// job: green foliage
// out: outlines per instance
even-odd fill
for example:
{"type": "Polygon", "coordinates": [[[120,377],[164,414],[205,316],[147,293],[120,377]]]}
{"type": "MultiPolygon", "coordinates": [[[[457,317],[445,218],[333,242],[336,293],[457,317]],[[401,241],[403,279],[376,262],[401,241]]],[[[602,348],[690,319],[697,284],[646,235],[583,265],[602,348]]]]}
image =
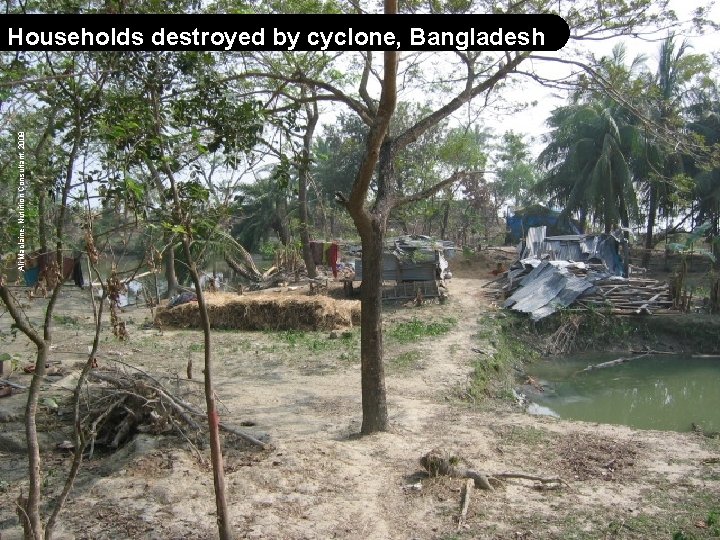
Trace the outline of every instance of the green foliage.
{"type": "Polygon", "coordinates": [[[478,131],[471,131],[464,129],[456,128],[449,131],[439,145],[437,151],[437,156],[440,161],[451,170],[460,170],[473,171],[483,169],[487,162],[487,156],[483,149],[485,137],[478,131]]]}
{"type": "Polygon", "coordinates": [[[388,332],[389,336],[398,342],[403,343],[409,343],[425,337],[439,336],[445,334],[457,325],[457,320],[450,317],[444,317],[441,321],[425,322],[413,317],[412,321],[396,323],[388,332]]]}
{"type": "Polygon", "coordinates": [[[512,131],[504,132],[499,148],[497,178],[500,184],[499,195],[504,199],[511,199],[516,206],[523,206],[535,202],[531,191],[538,179],[538,171],[530,156],[530,151],[522,135],[517,134],[512,131]]]}
{"type": "Polygon", "coordinates": [[[334,125],[325,126],[321,136],[317,137],[313,151],[315,162],[313,166],[313,174],[325,199],[332,200],[334,193],[338,191],[349,193],[364,150],[363,141],[367,133],[367,128],[357,116],[341,114],[334,125]]]}
{"type": "Polygon", "coordinates": [[[686,255],[692,252],[693,253],[704,255],[714,262],[716,261],[715,255],[712,251],[700,249],[696,249],[695,244],[700,241],[706,236],[712,225],[710,222],[703,224],[696,228],[685,238],[683,242],[677,243],[672,243],[668,244],[668,248],[673,251],[682,255],[686,255]]]}
{"type": "Polygon", "coordinates": [[[707,517],[706,522],[709,528],[709,532],[712,537],[720,537],[720,509],[716,508],[710,510],[707,517]]]}
{"type": "Polygon", "coordinates": [[[630,226],[630,217],[637,214],[637,202],[630,169],[625,154],[634,134],[632,125],[628,123],[627,114],[618,107],[609,107],[599,101],[584,105],[573,105],[554,109],[548,122],[551,127],[550,142],[540,155],[540,162],[547,168],[547,175],[537,186],[538,192],[550,195],[553,202],[562,206],[564,217],[575,211],[593,216],[609,231],[613,225],[620,223],[625,227],[630,226]]]}
{"type": "MultiPolygon", "coordinates": [[[[282,172],[279,176],[259,180],[254,184],[243,186],[242,190],[243,196],[242,202],[237,211],[233,216],[231,233],[234,238],[250,252],[256,252],[261,249],[269,249],[268,239],[273,232],[282,242],[287,226],[288,199],[287,184],[283,185],[282,172]]],[[[273,243],[273,253],[276,246],[273,243]]]]}

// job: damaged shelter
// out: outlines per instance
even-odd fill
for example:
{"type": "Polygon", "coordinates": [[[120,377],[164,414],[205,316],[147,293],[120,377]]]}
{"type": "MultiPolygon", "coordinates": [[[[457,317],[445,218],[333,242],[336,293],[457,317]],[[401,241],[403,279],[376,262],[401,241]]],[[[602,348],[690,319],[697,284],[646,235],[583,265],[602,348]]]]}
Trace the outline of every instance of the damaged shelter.
{"type": "Polygon", "coordinates": [[[507,243],[516,243],[521,242],[532,228],[539,227],[545,227],[547,232],[552,235],[571,234],[581,234],[580,224],[571,219],[563,217],[560,211],[553,210],[538,204],[525,207],[516,209],[512,207],[508,208],[506,217],[507,237],[507,243]]]}
{"type": "Polygon", "coordinates": [[[505,299],[502,306],[528,315],[536,322],[562,309],[572,306],[582,309],[608,308],[617,313],[651,313],[656,310],[672,308],[668,286],[655,280],[644,278],[640,279],[627,277],[625,258],[621,254],[621,242],[612,235],[601,234],[546,236],[546,226],[530,228],[520,248],[520,257],[502,277],[495,282],[505,299]]]}
{"type": "MultiPolygon", "coordinates": [[[[383,288],[383,300],[399,300],[415,298],[419,295],[428,298],[444,296],[445,292],[440,289],[438,281],[442,282],[452,277],[448,260],[455,255],[455,246],[452,242],[444,241],[436,241],[427,236],[419,235],[406,235],[389,240],[383,253],[383,281],[394,281],[396,285],[383,288]]],[[[363,277],[362,257],[355,258],[354,274],[349,281],[361,281],[363,277]]]]}

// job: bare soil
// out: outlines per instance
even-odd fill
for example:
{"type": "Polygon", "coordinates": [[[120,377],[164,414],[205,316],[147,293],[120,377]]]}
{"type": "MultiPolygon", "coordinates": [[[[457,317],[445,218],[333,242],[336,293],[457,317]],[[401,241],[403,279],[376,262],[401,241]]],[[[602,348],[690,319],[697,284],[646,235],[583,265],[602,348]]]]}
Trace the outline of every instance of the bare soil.
{"type": "MultiPolygon", "coordinates": [[[[625,427],[564,421],[527,415],[509,401],[493,400],[471,403],[464,399],[475,361],[493,352],[492,340],[479,324],[497,311],[482,289],[496,261],[484,264],[459,268],[450,284],[451,298],[447,304],[388,308],[384,323],[389,331],[401,320],[457,320],[450,333],[403,342],[386,335],[385,350],[388,401],[392,428],[386,433],[358,438],[361,415],[358,329],[338,338],[328,333],[215,332],[213,344],[217,391],[222,407],[222,420],[267,440],[273,449],[255,452],[230,437],[225,440],[226,478],[232,521],[238,538],[289,539],[439,539],[668,538],[682,530],[688,538],[711,538],[714,532],[707,524],[708,513],[720,505],[720,444],[693,433],[639,431],[625,427]],[[467,518],[458,531],[462,480],[444,477],[428,478],[422,472],[418,459],[433,448],[457,457],[468,467],[492,473],[513,472],[564,479],[568,486],[548,492],[525,480],[508,480],[499,490],[474,492],[467,518]]],[[[61,520],[60,537],[95,540],[124,538],[191,539],[216,537],[212,475],[208,465],[180,437],[142,435],[113,454],[98,454],[86,462],[61,520]]],[[[123,315],[130,333],[129,342],[117,342],[106,328],[99,355],[100,368],[120,362],[159,376],[171,387],[201,390],[199,383],[184,381],[188,357],[193,359],[196,379],[201,377],[202,339],[200,331],[142,328],[151,315],[146,308],[130,308],[123,315]]],[[[91,343],[92,315],[88,293],[66,288],[56,313],[56,348],[52,356],[67,376],[47,381],[43,396],[57,398],[62,413],[77,369],[91,343]]],[[[24,392],[0,400],[0,535],[3,540],[21,537],[13,502],[24,488],[26,467],[22,419],[24,392]]],[[[68,422],[48,408],[40,416],[47,495],[56,494],[70,458],[53,447],[69,436],[68,422]]],[[[1,349],[15,355],[21,367],[33,361],[33,351],[22,335],[12,340],[7,313],[0,318],[1,349]]],[[[37,299],[28,307],[32,319],[38,316],[45,302],[37,299]]],[[[28,385],[29,376],[16,372],[10,379],[28,385]]]]}

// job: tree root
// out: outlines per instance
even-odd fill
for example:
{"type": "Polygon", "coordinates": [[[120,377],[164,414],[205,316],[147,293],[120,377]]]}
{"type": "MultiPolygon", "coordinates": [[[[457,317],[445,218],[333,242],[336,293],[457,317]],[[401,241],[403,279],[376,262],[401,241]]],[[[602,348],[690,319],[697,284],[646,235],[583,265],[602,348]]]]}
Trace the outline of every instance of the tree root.
{"type": "Polygon", "coordinates": [[[456,478],[463,478],[472,479],[476,488],[491,491],[500,486],[507,479],[522,479],[539,483],[533,487],[541,489],[558,489],[564,485],[569,485],[562,478],[549,478],[521,473],[490,473],[482,472],[457,466],[458,458],[449,456],[438,450],[433,450],[421,458],[421,464],[431,476],[448,476],[456,478]]]}

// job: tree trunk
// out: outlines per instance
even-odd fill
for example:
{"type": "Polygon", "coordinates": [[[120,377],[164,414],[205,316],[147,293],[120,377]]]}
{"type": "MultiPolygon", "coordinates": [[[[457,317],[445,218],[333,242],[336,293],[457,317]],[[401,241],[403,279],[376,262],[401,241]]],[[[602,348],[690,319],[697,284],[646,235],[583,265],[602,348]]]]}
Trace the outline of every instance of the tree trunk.
{"type": "MultiPolygon", "coordinates": [[[[449,197],[445,202],[444,206],[442,224],[441,223],[440,237],[441,241],[446,239],[446,233],[448,225],[450,212],[450,207],[451,205],[449,197]]],[[[448,197],[452,196],[449,192],[448,197]]]]}
{"type": "Polygon", "coordinates": [[[289,221],[287,207],[287,201],[284,195],[276,198],[276,216],[273,222],[273,228],[283,246],[289,245],[290,241],[289,221]]]}
{"type": "Polygon", "coordinates": [[[226,254],[224,257],[225,262],[239,275],[244,278],[254,282],[259,282],[263,280],[263,276],[257,269],[249,254],[245,259],[245,263],[237,261],[228,255],[226,254]]]}
{"type": "Polygon", "coordinates": [[[42,478],[41,473],[41,461],[37,436],[36,416],[41,387],[44,382],[48,354],[52,340],[52,315],[62,283],[55,288],[46,308],[42,335],[32,327],[16,301],[2,281],[0,279],[0,297],[10,315],[20,331],[30,339],[36,347],[36,360],[35,367],[28,393],[25,411],[25,426],[28,451],[28,463],[29,481],[27,498],[19,498],[17,511],[25,534],[25,538],[29,540],[41,540],[44,536],[44,527],[40,512],[42,478]]]}
{"type": "Polygon", "coordinates": [[[165,274],[165,278],[167,282],[167,290],[166,297],[170,298],[174,295],[178,288],[177,278],[175,270],[175,260],[174,247],[172,241],[172,233],[166,233],[164,240],[166,248],[163,254],[163,258],[165,274]]]}
{"type": "Polygon", "coordinates": [[[713,267],[716,271],[720,271],[720,207],[717,211],[710,212],[710,218],[712,225],[712,233],[710,237],[711,247],[711,252],[713,253],[714,259],[713,267]]]}
{"type": "Polygon", "coordinates": [[[44,254],[48,249],[48,238],[46,221],[47,217],[47,203],[46,205],[47,197],[47,193],[45,187],[39,183],[38,188],[38,228],[40,247],[40,252],[44,254]]]}
{"type": "MultiPolygon", "coordinates": [[[[587,210],[584,206],[582,209],[581,207],[579,214],[580,232],[584,235],[587,229],[587,210]]],[[[568,215],[568,220],[570,220],[570,218],[568,215]]]]}
{"type": "Polygon", "coordinates": [[[231,540],[233,536],[225,494],[224,467],[219,431],[219,418],[213,384],[212,373],[210,324],[207,306],[201,285],[196,265],[191,255],[189,239],[186,235],[183,240],[184,251],[189,263],[189,271],[195,287],[204,339],[204,384],[209,432],[211,459],[213,471],[218,530],[221,540],[231,540]]]}
{"type": "Polygon", "coordinates": [[[381,297],[383,248],[385,232],[385,225],[381,218],[373,216],[370,221],[370,229],[361,234],[362,246],[362,259],[363,277],[361,289],[361,329],[361,374],[363,419],[361,433],[366,434],[387,430],[388,422],[387,415],[386,392],[384,378],[382,335],[382,302],[381,297]]]}
{"type": "MultiPolygon", "coordinates": [[[[384,75],[380,99],[365,142],[366,147],[348,199],[340,195],[355,224],[362,242],[363,280],[361,291],[361,378],[363,419],[361,432],[365,434],[387,430],[387,409],[384,379],[381,319],[382,254],[387,221],[392,205],[388,199],[389,177],[379,182],[374,208],[370,211],[365,207],[370,186],[380,154],[385,155],[383,166],[391,166],[396,155],[386,138],[390,122],[397,103],[397,52],[384,51],[384,75]]],[[[384,0],[384,12],[389,15],[397,14],[397,0],[384,0]]]]}
{"type": "Polygon", "coordinates": [[[318,112],[316,101],[311,108],[310,104],[305,106],[308,122],[303,139],[303,147],[300,164],[298,172],[298,197],[300,228],[299,232],[301,241],[302,251],[302,255],[306,268],[308,277],[313,278],[317,277],[317,272],[310,246],[310,239],[308,217],[307,186],[309,182],[310,174],[310,164],[311,146],[315,128],[319,117],[318,112]]]}
{"type": "Polygon", "coordinates": [[[658,190],[657,185],[651,181],[649,189],[649,197],[648,210],[647,225],[645,243],[645,251],[643,255],[641,266],[647,268],[649,264],[651,255],[651,251],[653,247],[653,237],[656,220],[658,203],[658,190]]]}
{"type": "MultiPolygon", "coordinates": [[[[224,468],[222,451],[219,432],[219,417],[217,409],[212,377],[211,346],[211,329],[207,307],[197,268],[190,249],[190,232],[188,224],[184,223],[187,230],[182,239],[183,247],[190,275],[195,287],[204,339],[204,387],[205,393],[213,474],[216,505],[218,533],[221,540],[229,540],[233,538],[233,532],[229,517],[225,493],[224,468]]],[[[170,182],[176,214],[182,219],[181,204],[175,180],[171,170],[166,165],[165,170],[170,182]]]]}
{"type": "Polygon", "coordinates": [[[25,521],[24,525],[25,537],[31,539],[35,538],[40,539],[44,537],[44,526],[40,515],[41,487],[42,482],[41,473],[41,461],[37,436],[36,418],[41,385],[44,380],[49,347],[49,343],[46,339],[42,346],[38,346],[37,350],[35,368],[29,390],[25,413],[26,438],[28,450],[29,484],[27,501],[23,510],[25,514],[25,521]]]}

